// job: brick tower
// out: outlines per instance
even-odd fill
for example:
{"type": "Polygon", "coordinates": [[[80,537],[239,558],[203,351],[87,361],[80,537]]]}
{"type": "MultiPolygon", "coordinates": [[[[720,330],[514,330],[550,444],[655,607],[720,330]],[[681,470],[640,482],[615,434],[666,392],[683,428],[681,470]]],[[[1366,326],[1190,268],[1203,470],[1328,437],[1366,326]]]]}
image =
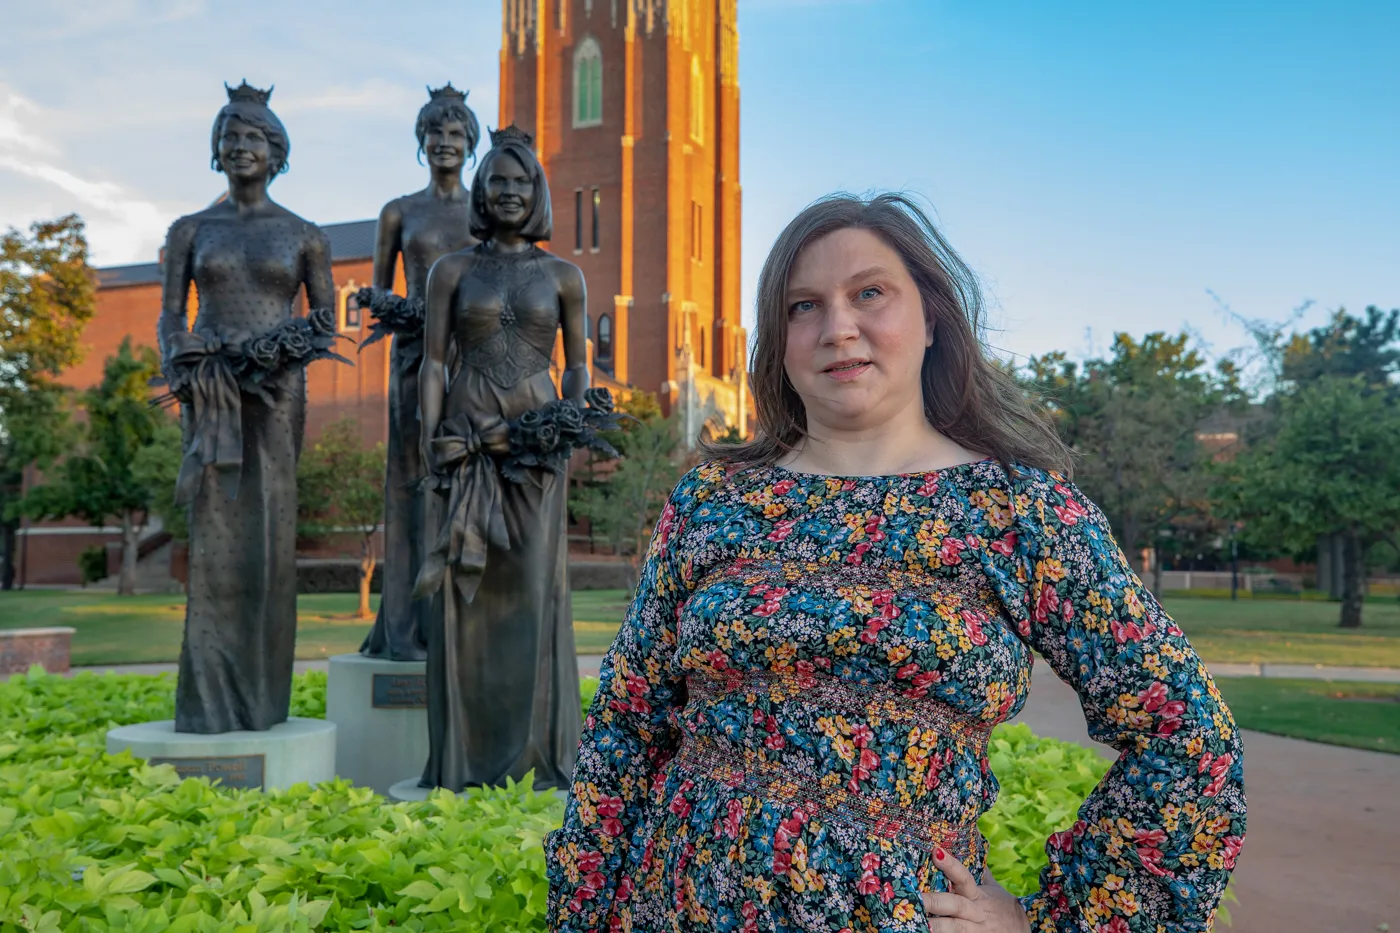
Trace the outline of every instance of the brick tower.
{"type": "Polygon", "coordinates": [[[685,438],[730,427],[746,432],[746,336],[740,318],[740,211],[736,0],[503,0],[499,125],[515,124],[531,133],[549,181],[555,226],[548,248],[578,264],[586,276],[594,366],[616,381],[657,393],[665,409],[680,414],[685,438]]]}

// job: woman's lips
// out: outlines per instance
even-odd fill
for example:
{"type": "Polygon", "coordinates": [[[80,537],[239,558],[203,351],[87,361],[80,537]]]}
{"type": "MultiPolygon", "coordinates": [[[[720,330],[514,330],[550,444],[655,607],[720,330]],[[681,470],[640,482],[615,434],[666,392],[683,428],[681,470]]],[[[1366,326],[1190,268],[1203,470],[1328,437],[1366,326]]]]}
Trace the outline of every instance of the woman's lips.
{"type": "Polygon", "coordinates": [[[849,360],[834,365],[825,369],[824,374],[838,381],[850,381],[857,378],[871,367],[871,363],[867,360],[849,360]]]}

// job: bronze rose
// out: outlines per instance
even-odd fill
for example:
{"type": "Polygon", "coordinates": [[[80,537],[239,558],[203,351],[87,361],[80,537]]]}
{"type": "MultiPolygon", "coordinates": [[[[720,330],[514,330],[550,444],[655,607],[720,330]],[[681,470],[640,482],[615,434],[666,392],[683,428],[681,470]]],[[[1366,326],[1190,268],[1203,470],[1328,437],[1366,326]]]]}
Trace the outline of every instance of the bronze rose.
{"type": "Polygon", "coordinates": [[[277,339],[270,335],[263,335],[252,340],[247,344],[246,355],[260,368],[269,370],[277,367],[281,358],[281,347],[277,339]]]}
{"type": "Polygon", "coordinates": [[[591,387],[584,391],[584,401],[587,406],[604,414],[611,413],[615,407],[614,400],[609,390],[603,387],[591,387]]]}
{"type": "Polygon", "coordinates": [[[328,335],[336,332],[336,315],[334,311],[328,308],[317,308],[308,313],[307,320],[313,331],[319,334],[328,335]]]}
{"type": "Polygon", "coordinates": [[[582,410],[575,404],[565,403],[554,409],[553,420],[560,432],[566,435],[576,435],[583,430],[584,422],[584,415],[582,410]]]}
{"type": "Polygon", "coordinates": [[[288,357],[295,360],[299,360],[310,354],[313,348],[308,333],[300,327],[286,327],[280,331],[279,336],[280,345],[288,357]]]}
{"type": "Polygon", "coordinates": [[[556,424],[546,421],[537,428],[534,433],[534,446],[537,452],[544,454],[548,454],[554,451],[560,440],[560,429],[556,424]]]}

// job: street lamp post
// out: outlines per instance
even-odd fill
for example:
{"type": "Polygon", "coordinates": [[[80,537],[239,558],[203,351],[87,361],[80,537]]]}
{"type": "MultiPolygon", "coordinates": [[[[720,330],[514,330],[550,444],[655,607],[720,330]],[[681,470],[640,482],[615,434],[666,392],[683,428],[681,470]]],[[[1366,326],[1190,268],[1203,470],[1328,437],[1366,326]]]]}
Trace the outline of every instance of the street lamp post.
{"type": "Polygon", "coordinates": [[[1231,599],[1236,601],[1238,589],[1238,547],[1235,528],[1232,524],[1230,538],[1231,570],[1231,599]]]}

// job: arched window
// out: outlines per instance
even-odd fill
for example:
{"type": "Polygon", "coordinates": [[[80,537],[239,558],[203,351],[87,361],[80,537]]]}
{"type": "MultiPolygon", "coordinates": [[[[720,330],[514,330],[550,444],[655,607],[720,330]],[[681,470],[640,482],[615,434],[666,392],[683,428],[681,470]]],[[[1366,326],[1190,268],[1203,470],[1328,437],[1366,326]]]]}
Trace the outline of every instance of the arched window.
{"type": "Polygon", "coordinates": [[[705,135],[705,84],[699,56],[693,55],[691,63],[690,102],[690,136],[696,140],[703,142],[705,135]]]}
{"type": "Polygon", "coordinates": [[[599,317],[597,328],[597,341],[595,347],[595,356],[600,359],[611,359],[613,350],[612,327],[611,316],[604,314],[599,317]]]}
{"type": "Polygon", "coordinates": [[[598,125],[602,123],[602,75],[601,50],[595,38],[587,37],[577,45],[574,55],[574,127],[584,127],[598,125]]]}
{"type": "Polygon", "coordinates": [[[352,289],[345,289],[344,294],[344,311],[342,328],[355,329],[361,327],[361,309],[356,295],[356,291],[352,289]]]}

